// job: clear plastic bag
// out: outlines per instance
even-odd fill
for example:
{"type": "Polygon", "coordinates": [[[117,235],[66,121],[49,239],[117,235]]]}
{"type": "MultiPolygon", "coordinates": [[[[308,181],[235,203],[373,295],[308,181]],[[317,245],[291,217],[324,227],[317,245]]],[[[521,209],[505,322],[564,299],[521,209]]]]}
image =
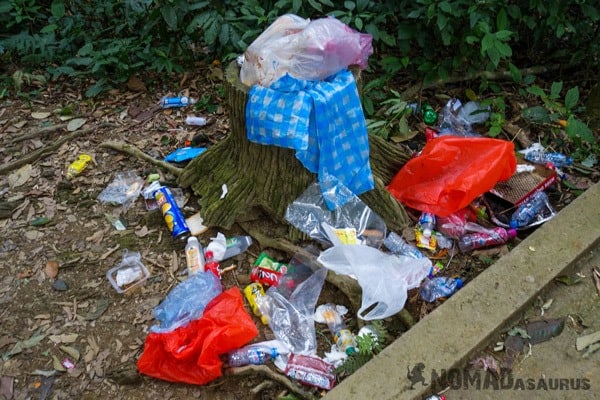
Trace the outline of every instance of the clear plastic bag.
{"type": "Polygon", "coordinates": [[[429,274],[433,263],[427,258],[417,259],[385,253],[372,247],[361,245],[340,245],[327,249],[317,259],[327,268],[337,273],[356,277],[362,289],[362,302],[361,307],[358,311],[358,317],[364,320],[383,319],[395,314],[403,308],[407,299],[408,290],[418,287],[423,279],[429,274]]]}
{"type": "Polygon", "coordinates": [[[379,248],[385,238],[387,229],[385,223],[381,217],[370,209],[362,200],[347,189],[337,189],[337,196],[345,196],[349,199],[341,206],[331,211],[327,206],[319,183],[313,183],[292,203],[287,208],[285,218],[289,223],[315,240],[335,245],[342,244],[365,244],[372,247],[379,248]]]}
{"type": "Polygon", "coordinates": [[[314,310],[328,271],[312,261],[309,266],[312,271],[309,276],[299,283],[292,292],[286,291],[280,291],[278,287],[273,286],[266,291],[269,303],[269,326],[277,339],[285,343],[294,354],[316,354],[317,348],[314,320],[314,310]]]}
{"type": "Polygon", "coordinates": [[[214,298],[222,293],[222,286],[220,281],[212,272],[199,272],[191,276],[176,286],[169,292],[167,296],[153,311],[155,318],[161,323],[150,328],[150,332],[161,333],[168,332],[185,325],[191,321],[201,317],[208,303],[214,298]]]}
{"type": "Polygon", "coordinates": [[[99,194],[97,199],[103,203],[122,204],[126,211],[135,201],[138,197],[144,185],[144,180],[132,171],[118,172],[112,182],[99,194]]]}
{"type": "Polygon", "coordinates": [[[330,17],[313,20],[304,19],[292,14],[286,14],[276,19],[247,49],[244,55],[244,61],[240,73],[240,78],[243,83],[250,86],[257,84],[267,87],[272,83],[287,73],[298,79],[313,80],[321,80],[353,64],[366,68],[368,58],[373,52],[371,35],[357,32],[337,19],[330,17]]]}

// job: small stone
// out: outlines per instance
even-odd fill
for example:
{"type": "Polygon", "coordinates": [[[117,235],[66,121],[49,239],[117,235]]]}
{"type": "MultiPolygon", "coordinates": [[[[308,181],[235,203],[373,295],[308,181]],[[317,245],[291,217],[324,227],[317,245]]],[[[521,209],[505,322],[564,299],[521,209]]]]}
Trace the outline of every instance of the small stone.
{"type": "Polygon", "coordinates": [[[60,279],[57,279],[53,281],[52,286],[53,289],[59,291],[65,291],[68,289],[68,285],[67,284],[64,280],[60,279]]]}
{"type": "Polygon", "coordinates": [[[533,276],[529,275],[528,275],[525,277],[525,281],[528,283],[533,283],[535,282],[535,278],[533,276]]]}

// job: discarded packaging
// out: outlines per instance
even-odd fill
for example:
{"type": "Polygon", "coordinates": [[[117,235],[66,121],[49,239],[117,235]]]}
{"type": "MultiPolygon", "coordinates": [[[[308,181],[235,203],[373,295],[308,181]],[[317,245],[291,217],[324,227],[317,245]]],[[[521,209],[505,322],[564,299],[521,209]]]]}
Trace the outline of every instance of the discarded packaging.
{"type": "Polygon", "coordinates": [[[141,261],[141,255],[137,252],[130,252],[126,248],[120,264],[107,271],[106,275],[111,284],[118,293],[124,293],[143,284],[150,275],[149,271],[141,261]]]}

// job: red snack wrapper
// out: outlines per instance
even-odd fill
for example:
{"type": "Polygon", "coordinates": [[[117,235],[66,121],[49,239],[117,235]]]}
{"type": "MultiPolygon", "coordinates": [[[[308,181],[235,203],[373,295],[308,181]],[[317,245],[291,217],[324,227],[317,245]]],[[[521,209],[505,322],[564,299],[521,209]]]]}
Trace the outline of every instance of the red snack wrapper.
{"type": "Polygon", "coordinates": [[[312,356],[291,354],[288,360],[285,371],[285,375],[303,384],[317,387],[322,389],[329,390],[334,387],[336,378],[332,371],[334,370],[334,366],[317,357],[312,356]]]}

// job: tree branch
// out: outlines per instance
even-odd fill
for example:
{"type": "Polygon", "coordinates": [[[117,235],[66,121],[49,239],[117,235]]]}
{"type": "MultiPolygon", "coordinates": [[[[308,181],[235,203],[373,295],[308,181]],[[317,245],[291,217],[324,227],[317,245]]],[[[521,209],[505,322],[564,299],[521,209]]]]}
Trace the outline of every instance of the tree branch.
{"type": "Polygon", "coordinates": [[[146,154],[139,149],[133,145],[124,142],[118,141],[107,141],[100,144],[100,147],[104,148],[108,148],[128,154],[137,158],[148,162],[169,172],[177,177],[182,173],[183,169],[174,166],[164,161],[158,160],[146,154]]]}

